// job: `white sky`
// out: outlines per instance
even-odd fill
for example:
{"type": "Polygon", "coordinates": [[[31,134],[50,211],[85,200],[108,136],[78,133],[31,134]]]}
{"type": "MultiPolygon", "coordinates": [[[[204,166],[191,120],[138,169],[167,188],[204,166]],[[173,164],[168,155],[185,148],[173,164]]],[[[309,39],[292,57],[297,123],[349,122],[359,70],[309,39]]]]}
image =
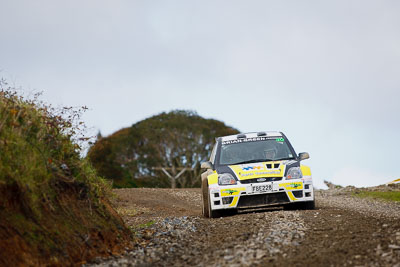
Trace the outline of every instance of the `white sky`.
{"type": "Polygon", "coordinates": [[[317,186],[321,186],[323,178],[342,185],[370,186],[384,183],[400,177],[397,157],[399,148],[400,121],[399,117],[400,75],[400,1],[369,0],[301,1],[217,1],[94,0],[66,1],[44,0],[0,0],[0,75],[26,92],[43,91],[45,100],[55,105],[86,105],[91,109],[85,116],[86,123],[106,135],[158,113],[178,108],[196,110],[202,117],[218,119],[242,131],[281,130],[287,135],[297,152],[308,151],[312,158],[304,163],[311,166],[317,186]]]}

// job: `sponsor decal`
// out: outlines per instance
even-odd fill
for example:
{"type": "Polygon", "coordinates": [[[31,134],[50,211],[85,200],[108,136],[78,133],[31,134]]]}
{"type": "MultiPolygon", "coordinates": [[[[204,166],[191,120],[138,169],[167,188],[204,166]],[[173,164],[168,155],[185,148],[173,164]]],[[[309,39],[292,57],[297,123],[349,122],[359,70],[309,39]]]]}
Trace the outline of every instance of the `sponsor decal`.
{"type": "Polygon", "coordinates": [[[276,138],[276,142],[284,142],[284,138],[276,138]]]}
{"type": "Polygon", "coordinates": [[[245,191],[246,189],[245,187],[241,187],[239,188],[234,188],[222,189],[220,190],[221,194],[221,197],[232,196],[237,196],[239,195],[241,191],[245,191]]]}
{"type": "Polygon", "coordinates": [[[275,170],[273,171],[259,172],[254,173],[257,175],[268,174],[279,174],[282,172],[279,170],[275,170]]]}
{"type": "Polygon", "coordinates": [[[231,195],[238,192],[238,190],[230,189],[224,189],[226,190],[222,190],[221,193],[223,194],[227,194],[231,195]]]}
{"type": "MultiPolygon", "coordinates": [[[[272,140],[275,138],[273,137],[255,137],[253,138],[246,138],[233,140],[225,141],[222,142],[222,145],[234,144],[248,142],[263,141],[268,140],[272,140]]],[[[283,141],[283,138],[279,138],[277,139],[282,139],[283,141]]],[[[282,142],[281,140],[280,142],[282,142]]]]}
{"type": "Polygon", "coordinates": [[[247,167],[242,167],[243,172],[244,171],[255,170],[259,170],[263,168],[264,170],[264,167],[262,166],[245,166],[247,167]]]}
{"type": "Polygon", "coordinates": [[[296,189],[297,188],[301,186],[303,184],[299,183],[291,183],[290,186],[296,189]]]}
{"type": "Polygon", "coordinates": [[[286,190],[290,190],[301,189],[303,188],[303,183],[301,182],[288,182],[290,183],[285,183],[279,184],[280,187],[284,187],[286,190]]]}
{"type": "Polygon", "coordinates": [[[242,177],[245,177],[259,175],[267,175],[274,174],[278,174],[282,173],[278,170],[274,170],[276,171],[270,171],[254,172],[246,173],[242,174],[240,173],[238,174],[242,177]]]}

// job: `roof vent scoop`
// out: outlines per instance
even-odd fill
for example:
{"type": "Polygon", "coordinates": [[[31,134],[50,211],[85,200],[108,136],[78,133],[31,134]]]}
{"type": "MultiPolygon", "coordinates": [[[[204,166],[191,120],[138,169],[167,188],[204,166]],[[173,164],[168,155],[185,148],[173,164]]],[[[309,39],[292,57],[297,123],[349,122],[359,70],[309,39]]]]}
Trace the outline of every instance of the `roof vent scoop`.
{"type": "Polygon", "coordinates": [[[244,134],[240,134],[236,136],[238,137],[236,138],[241,139],[246,138],[246,135],[244,134]]]}
{"type": "Polygon", "coordinates": [[[267,136],[267,133],[265,132],[259,132],[258,131],[257,136],[267,136]]]}

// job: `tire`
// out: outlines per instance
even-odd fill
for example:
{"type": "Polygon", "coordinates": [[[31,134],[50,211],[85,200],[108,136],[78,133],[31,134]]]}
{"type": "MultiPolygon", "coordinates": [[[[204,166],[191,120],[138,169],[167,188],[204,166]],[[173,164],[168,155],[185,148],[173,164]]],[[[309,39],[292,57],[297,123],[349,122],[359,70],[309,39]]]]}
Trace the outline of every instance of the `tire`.
{"type": "Polygon", "coordinates": [[[295,203],[298,205],[298,209],[305,210],[314,210],[315,208],[315,201],[306,201],[308,202],[303,202],[295,203]]]}
{"type": "Polygon", "coordinates": [[[209,201],[208,188],[208,184],[207,179],[204,179],[203,178],[201,187],[202,191],[202,213],[204,217],[209,218],[210,218],[209,209],[209,201]]]}
{"type": "Polygon", "coordinates": [[[309,201],[304,203],[303,208],[306,210],[314,210],[315,208],[315,201],[313,200],[314,201],[309,201]]]}
{"type": "Polygon", "coordinates": [[[226,209],[225,211],[224,209],[223,216],[233,216],[238,214],[238,210],[236,209],[226,209]]]}
{"type": "Polygon", "coordinates": [[[284,205],[284,210],[294,210],[298,209],[298,208],[297,204],[299,203],[289,203],[284,205]]]}

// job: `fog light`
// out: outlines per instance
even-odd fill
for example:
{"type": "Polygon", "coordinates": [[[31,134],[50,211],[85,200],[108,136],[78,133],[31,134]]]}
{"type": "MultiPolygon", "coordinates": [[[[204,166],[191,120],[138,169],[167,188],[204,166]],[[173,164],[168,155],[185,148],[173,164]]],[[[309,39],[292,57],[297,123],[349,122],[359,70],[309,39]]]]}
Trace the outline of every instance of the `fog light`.
{"type": "Polygon", "coordinates": [[[299,191],[292,191],[293,195],[297,198],[302,198],[303,196],[303,191],[301,190],[297,190],[299,191]]]}
{"type": "Polygon", "coordinates": [[[225,206],[227,204],[231,204],[233,200],[233,197],[224,197],[222,198],[222,202],[225,206]]]}

